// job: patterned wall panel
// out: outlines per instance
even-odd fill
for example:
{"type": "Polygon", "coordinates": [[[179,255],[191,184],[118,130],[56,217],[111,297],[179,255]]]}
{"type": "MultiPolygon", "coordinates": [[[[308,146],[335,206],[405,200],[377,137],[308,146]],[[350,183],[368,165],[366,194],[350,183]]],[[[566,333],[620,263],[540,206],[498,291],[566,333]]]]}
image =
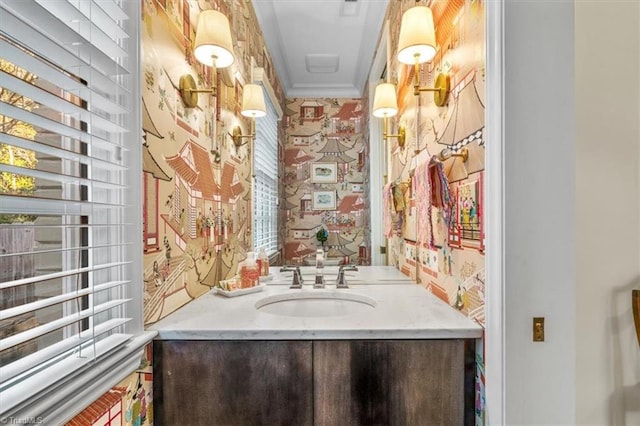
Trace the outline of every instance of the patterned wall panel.
{"type": "MultiPolygon", "coordinates": [[[[447,73],[451,80],[451,94],[447,105],[440,107],[435,105],[432,92],[422,92],[418,98],[413,93],[413,67],[399,63],[393,54],[389,68],[391,81],[397,84],[400,112],[395,120],[404,124],[407,130],[407,143],[401,148],[395,138],[389,139],[388,161],[388,179],[390,226],[385,230],[389,236],[389,262],[412,277],[448,303],[480,322],[484,323],[484,236],[483,213],[484,129],[484,82],[485,65],[484,6],[477,0],[456,1],[437,1],[432,4],[438,47],[437,54],[432,62],[420,66],[421,86],[432,86],[438,74],[447,73]],[[439,163],[448,189],[444,206],[437,206],[433,199],[434,194],[444,188],[425,188],[439,180],[426,175],[414,176],[418,172],[422,172],[435,163],[439,163]],[[433,158],[445,148],[451,148],[455,153],[465,149],[470,153],[466,162],[456,156],[440,163],[433,158]],[[420,233],[429,230],[425,236],[420,233]]],[[[391,2],[387,14],[390,21],[391,52],[395,52],[402,13],[409,8],[416,5],[416,1],[391,2]]]]}
{"type": "Polygon", "coordinates": [[[250,124],[240,113],[242,87],[250,81],[251,63],[264,68],[280,104],[284,105],[281,87],[275,75],[250,2],[235,0],[188,1],[184,0],[144,0],[142,42],[143,55],[144,157],[144,263],[145,295],[144,314],[145,324],[154,322],[207,291],[220,280],[235,274],[237,266],[251,246],[252,238],[251,197],[251,153],[248,145],[236,147],[230,135],[234,127],[241,126],[244,134],[248,134],[250,124]],[[199,94],[196,108],[189,108],[183,103],[178,90],[180,80],[185,74],[193,77],[199,89],[212,86],[212,70],[196,61],[191,49],[200,10],[218,9],[229,18],[236,60],[231,67],[219,70],[216,97],[206,93],[199,94]]]}
{"type": "Polygon", "coordinates": [[[287,99],[286,115],[286,142],[284,147],[285,245],[284,256],[286,264],[298,264],[313,263],[313,254],[317,248],[325,248],[329,264],[353,263],[369,264],[369,239],[368,164],[367,160],[368,138],[368,114],[364,107],[366,100],[358,99],[287,99]],[[317,238],[318,232],[326,231],[326,241],[317,238]]]}

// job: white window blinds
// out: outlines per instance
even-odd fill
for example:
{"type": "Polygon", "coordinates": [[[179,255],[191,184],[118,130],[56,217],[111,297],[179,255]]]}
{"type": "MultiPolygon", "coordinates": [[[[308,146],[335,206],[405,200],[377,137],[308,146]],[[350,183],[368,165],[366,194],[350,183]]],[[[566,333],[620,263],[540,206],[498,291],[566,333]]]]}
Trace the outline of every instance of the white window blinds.
{"type": "Polygon", "coordinates": [[[48,390],[98,365],[100,361],[131,343],[131,338],[142,333],[140,267],[141,242],[139,196],[141,178],[138,58],[139,0],[0,0],[0,391],[0,413],[18,412],[48,390]]]}
{"type": "Polygon", "coordinates": [[[253,194],[254,202],[254,249],[258,250],[263,246],[269,256],[277,251],[278,224],[277,217],[278,209],[277,205],[278,195],[277,131],[278,115],[269,96],[265,96],[266,116],[256,119],[256,133],[254,163],[254,190],[253,194]]]}

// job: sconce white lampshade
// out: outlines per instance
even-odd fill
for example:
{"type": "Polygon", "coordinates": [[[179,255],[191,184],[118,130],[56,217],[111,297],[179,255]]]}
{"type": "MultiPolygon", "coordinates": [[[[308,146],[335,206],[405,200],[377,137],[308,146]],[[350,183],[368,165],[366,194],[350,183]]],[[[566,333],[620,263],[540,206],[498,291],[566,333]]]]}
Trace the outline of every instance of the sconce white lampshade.
{"type": "Polygon", "coordinates": [[[436,55],[436,42],[433,16],[430,8],[425,6],[417,6],[407,10],[403,15],[401,23],[397,54],[397,59],[404,64],[414,64],[417,56],[418,63],[428,62],[436,55]]]}
{"type": "Polygon", "coordinates": [[[254,84],[246,84],[243,89],[242,107],[241,114],[248,117],[262,117],[266,115],[266,109],[262,86],[254,84]]]}
{"type": "Polygon", "coordinates": [[[398,110],[395,85],[388,83],[381,83],[376,86],[374,97],[373,116],[381,118],[388,117],[392,117],[397,114],[398,110]]]}
{"type": "Polygon", "coordinates": [[[214,66],[218,68],[224,68],[230,66],[234,61],[233,46],[229,22],[226,16],[219,12],[214,10],[205,10],[200,13],[198,20],[194,46],[194,54],[197,60],[203,64],[209,66],[214,66]],[[215,64],[212,62],[215,55],[215,64]]]}

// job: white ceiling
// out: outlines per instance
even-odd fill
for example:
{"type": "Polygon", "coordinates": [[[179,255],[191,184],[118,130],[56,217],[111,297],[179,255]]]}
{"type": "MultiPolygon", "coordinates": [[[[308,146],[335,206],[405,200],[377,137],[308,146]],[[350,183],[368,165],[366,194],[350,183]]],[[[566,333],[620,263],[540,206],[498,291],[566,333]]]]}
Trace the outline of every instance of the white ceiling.
{"type": "Polygon", "coordinates": [[[359,0],[355,1],[335,0],[252,0],[268,50],[287,97],[361,97],[364,84],[368,76],[383,22],[388,0],[359,0]],[[319,61],[316,65],[319,72],[308,72],[308,61],[319,61]],[[337,71],[330,71],[337,58],[337,71]]]}

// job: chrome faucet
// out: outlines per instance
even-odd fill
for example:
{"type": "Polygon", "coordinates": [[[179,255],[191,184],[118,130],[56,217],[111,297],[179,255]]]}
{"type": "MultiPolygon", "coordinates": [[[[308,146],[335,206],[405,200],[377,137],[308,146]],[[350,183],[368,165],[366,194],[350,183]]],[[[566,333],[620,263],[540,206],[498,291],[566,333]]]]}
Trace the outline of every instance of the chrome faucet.
{"type": "Polygon", "coordinates": [[[316,271],[315,282],[313,288],[316,289],[325,287],[325,282],[323,273],[324,265],[324,249],[316,249],[316,271]]]}
{"type": "Polygon", "coordinates": [[[290,287],[290,289],[300,289],[302,288],[303,280],[301,272],[299,266],[285,266],[280,269],[280,272],[286,272],[293,271],[293,276],[292,283],[290,287]]]}
{"type": "Polygon", "coordinates": [[[345,271],[356,271],[358,270],[357,266],[353,265],[341,265],[339,268],[338,275],[336,281],[336,287],[337,289],[341,289],[348,288],[347,282],[345,274],[345,271]]]}

